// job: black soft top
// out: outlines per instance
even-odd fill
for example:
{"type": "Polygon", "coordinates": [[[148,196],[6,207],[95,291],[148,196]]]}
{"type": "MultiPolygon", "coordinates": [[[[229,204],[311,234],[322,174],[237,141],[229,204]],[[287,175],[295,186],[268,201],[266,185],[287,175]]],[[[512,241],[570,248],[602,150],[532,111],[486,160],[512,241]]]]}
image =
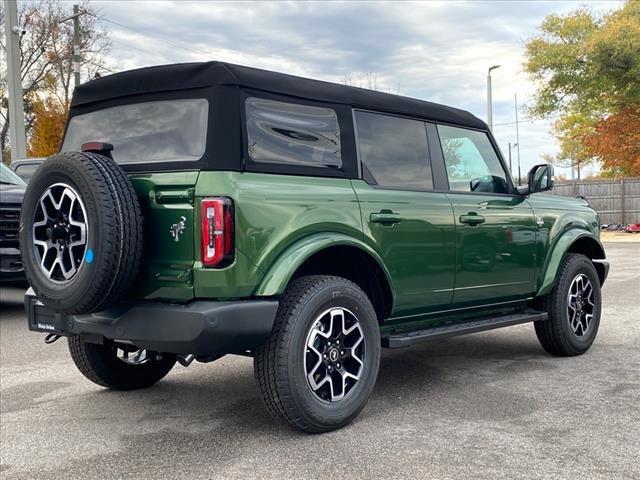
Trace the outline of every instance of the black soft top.
{"type": "Polygon", "coordinates": [[[422,118],[440,122],[487,130],[487,125],[469,112],[444,105],[391,94],[269,71],[220,62],[207,62],[187,63],[156,66],[122,72],[94,80],[81,85],[74,90],[72,107],[88,106],[93,103],[135,95],[193,89],[220,85],[244,87],[317,101],[348,105],[357,108],[368,109],[422,118]]]}

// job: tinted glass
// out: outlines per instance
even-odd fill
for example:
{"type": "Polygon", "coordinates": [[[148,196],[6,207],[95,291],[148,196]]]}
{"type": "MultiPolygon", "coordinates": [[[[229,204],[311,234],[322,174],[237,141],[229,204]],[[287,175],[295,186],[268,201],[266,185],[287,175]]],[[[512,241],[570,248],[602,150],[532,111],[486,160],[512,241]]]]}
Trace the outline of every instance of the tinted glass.
{"type": "Polygon", "coordinates": [[[204,99],[181,99],[124,105],[100,110],[72,117],[69,123],[61,151],[78,151],[83,143],[95,141],[114,144],[112,154],[117,163],[137,163],[197,160],[201,158],[205,150],[208,115],[208,101],[204,99]]]}
{"type": "Polygon", "coordinates": [[[251,159],[256,162],[324,167],[342,167],[339,124],[336,113],[333,109],[288,103],[252,97],[246,100],[246,111],[248,138],[248,152],[251,159]]]}
{"type": "Polygon", "coordinates": [[[428,144],[424,122],[397,117],[366,112],[356,111],[356,117],[359,157],[363,167],[363,175],[366,180],[372,180],[378,185],[386,187],[414,190],[432,189],[433,185],[431,167],[428,152],[428,144]]]}
{"type": "Polygon", "coordinates": [[[468,191],[494,193],[508,193],[508,186],[505,172],[493,147],[486,133],[462,128],[439,125],[438,129],[448,176],[450,191],[468,191]]]}
{"type": "Polygon", "coordinates": [[[4,184],[19,185],[25,185],[24,181],[6,165],[0,161],[0,183],[4,184]]]}

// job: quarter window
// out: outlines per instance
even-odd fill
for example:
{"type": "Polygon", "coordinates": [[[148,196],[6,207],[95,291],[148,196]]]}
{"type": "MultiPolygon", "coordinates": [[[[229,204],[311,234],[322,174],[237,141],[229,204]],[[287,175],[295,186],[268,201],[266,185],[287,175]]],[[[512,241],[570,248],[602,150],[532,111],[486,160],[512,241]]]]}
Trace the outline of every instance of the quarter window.
{"type": "Polygon", "coordinates": [[[413,190],[433,189],[433,182],[428,150],[428,146],[425,126],[423,122],[404,118],[367,112],[355,111],[359,157],[363,168],[363,177],[367,180],[384,187],[413,190]]]}
{"type": "Polygon", "coordinates": [[[336,112],[332,109],[251,97],[246,99],[246,110],[249,156],[254,162],[291,165],[340,168],[342,164],[339,126],[336,112]]]}
{"type": "Polygon", "coordinates": [[[493,147],[486,133],[457,127],[439,125],[438,129],[448,176],[450,191],[497,193],[509,193],[508,185],[505,172],[493,147]]]}

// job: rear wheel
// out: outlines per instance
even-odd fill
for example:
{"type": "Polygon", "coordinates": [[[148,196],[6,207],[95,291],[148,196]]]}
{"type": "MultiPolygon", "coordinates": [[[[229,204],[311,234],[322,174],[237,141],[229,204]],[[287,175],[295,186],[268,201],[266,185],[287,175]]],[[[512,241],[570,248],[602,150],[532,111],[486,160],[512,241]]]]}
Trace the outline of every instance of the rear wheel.
{"type": "Polygon", "coordinates": [[[306,432],[317,433],[340,428],[351,422],[365,406],[377,377],[380,355],[380,338],[377,318],[369,299],[357,285],[343,278],[328,276],[308,276],[294,280],[284,293],[272,333],[268,341],[257,349],[254,361],[255,373],[263,401],[272,416],[306,432]]]}
{"type": "Polygon", "coordinates": [[[550,294],[543,299],[543,304],[549,315],[549,320],[541,322],[535,322],[535,329],[538,339],[545,350],[553,355],[566,356],[580,355],[588,350],[594,341],[599,327],[601,311],[601,295],[599,278],[593,264],[586,256],[579,254],[568,254],[562,264],[556,284],[550,294]]]}
{"type": "Polygon", "coordinates": [[[146,350],[129,345],[120,345],[106,339],[103,344],[95,344],[83,342],[78,336],[71,336],[68,340],[70,354],[76,366],[85,377],[98,385],[115,390],[131,390],[150,387],[166,376],[176,363],[175,355],[164,354],[158,358],[155,354],[151,354],[146,350]]]}

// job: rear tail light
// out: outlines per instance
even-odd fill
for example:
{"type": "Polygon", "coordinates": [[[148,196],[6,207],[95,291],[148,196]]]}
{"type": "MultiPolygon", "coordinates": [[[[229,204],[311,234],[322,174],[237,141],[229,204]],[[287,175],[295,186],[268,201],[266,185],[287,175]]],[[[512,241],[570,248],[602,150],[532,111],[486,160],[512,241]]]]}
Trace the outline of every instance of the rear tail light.
{"type": "Polygon", "coordinates": [[[204,198],[201,202],[202,260],[203,266],[221,268],[232,263],[234,258],[234,222],[233,203],[231,199],[224,197],[216,197],[212,198],[204,198]]]}

